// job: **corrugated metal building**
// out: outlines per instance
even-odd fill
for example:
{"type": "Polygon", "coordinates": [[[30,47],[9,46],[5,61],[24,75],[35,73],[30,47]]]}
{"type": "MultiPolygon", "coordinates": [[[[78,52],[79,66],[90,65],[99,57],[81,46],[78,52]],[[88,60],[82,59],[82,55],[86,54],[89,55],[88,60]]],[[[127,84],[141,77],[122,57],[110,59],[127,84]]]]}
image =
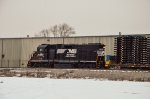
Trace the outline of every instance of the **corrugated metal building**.
{"type": "MultiPolygon", "coordinates": [[[[0,61],[0,67],[27,67],[28,60],[29,60],[34,50],[35,52],[36,50],[38,45],[43,44],[77,44],[97,43],[101,43],[105,45],[105,54],[108,55],[114,55],[114,38],[118,36],[119,35],[113,35],[109,36],[88,36],[76,37],[58,38],[49,37],[47,38],[42,37],[38,38],[1,38],[0,41],[0,56],[1,54],[0,61]]],[[[142,34],[142,35],[150,37],[150,34],[142,34]]]]}

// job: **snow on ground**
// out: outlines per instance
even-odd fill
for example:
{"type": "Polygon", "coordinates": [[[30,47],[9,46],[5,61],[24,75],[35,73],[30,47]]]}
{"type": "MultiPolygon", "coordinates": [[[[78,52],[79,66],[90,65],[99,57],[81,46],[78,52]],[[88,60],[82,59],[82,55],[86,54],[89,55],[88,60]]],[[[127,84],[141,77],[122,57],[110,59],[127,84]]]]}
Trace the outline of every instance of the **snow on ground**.
{"type": "Polygon", "coordinates": [[[89,80],[88,78],[87,80],[83,79],[59,79],[39,78],[26,78],[8,77],[0,77],[0,99],[150,99],[150,83],[148,82],[139,82],[119,81],[103,81],[91,79],[89,80]]]}

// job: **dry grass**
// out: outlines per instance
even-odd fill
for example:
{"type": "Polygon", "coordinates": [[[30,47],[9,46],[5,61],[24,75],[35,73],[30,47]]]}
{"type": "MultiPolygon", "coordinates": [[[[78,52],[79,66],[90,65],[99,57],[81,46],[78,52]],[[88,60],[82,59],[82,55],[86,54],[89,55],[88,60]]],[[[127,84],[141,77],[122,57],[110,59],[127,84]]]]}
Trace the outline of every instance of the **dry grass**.
{"type": "Polygon", "coordinates": [[[12,69],[4,68],[6,69],[0,68],[0,76],[11,77],[15,76],[20,77],[33,77],[42,78],[46,77],[49,78],[62,79],[72,78],[93,79],[101,79],[116,80],[120,80],[137,81],[146,81],[150,82],[150,71],[138,71],[134,70],[130,71],[124,70],[96,70],[80,69],[54,69],[38,68],[28,68],[20,69],[22,68],[17,69],[11,68],[12,69]]]}

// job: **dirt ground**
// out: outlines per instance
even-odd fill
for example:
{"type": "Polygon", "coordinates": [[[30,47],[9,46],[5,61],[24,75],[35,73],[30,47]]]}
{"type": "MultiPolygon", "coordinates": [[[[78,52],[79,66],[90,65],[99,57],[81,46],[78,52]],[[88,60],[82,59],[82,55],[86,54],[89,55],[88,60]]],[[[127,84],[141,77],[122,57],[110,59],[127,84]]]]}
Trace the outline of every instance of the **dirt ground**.
{"type": "Polygon", "coordinates": [[[39,68],[0,68],[0,77],[29,77],[42,78],[46,78],[63,79],[91,79],[108,80],[120,80],[137,81],[143,81],[150,82],[150,71],[132,70],[101,70],[81,69],[57,69],[39,68]]]}

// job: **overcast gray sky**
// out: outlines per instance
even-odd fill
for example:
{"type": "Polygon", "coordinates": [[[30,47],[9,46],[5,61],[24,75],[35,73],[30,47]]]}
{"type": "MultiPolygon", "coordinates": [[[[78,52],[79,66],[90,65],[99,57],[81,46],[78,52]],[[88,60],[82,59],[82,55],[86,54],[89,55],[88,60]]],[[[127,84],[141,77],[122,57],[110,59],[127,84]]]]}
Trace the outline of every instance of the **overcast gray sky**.
{"type": "Polygon", "coordinates": [[[25,37],[28,33],[31,37],[32,36],[40,31],[45,28],[48,28],[56,24],[66,23],[75,28],[76,32],[76,36],[79,35],[105,35],[116,34],[120,31],[124,34],[146,33],[150,33],[150,0],[0,0],[0,37],[25,37]]]}

